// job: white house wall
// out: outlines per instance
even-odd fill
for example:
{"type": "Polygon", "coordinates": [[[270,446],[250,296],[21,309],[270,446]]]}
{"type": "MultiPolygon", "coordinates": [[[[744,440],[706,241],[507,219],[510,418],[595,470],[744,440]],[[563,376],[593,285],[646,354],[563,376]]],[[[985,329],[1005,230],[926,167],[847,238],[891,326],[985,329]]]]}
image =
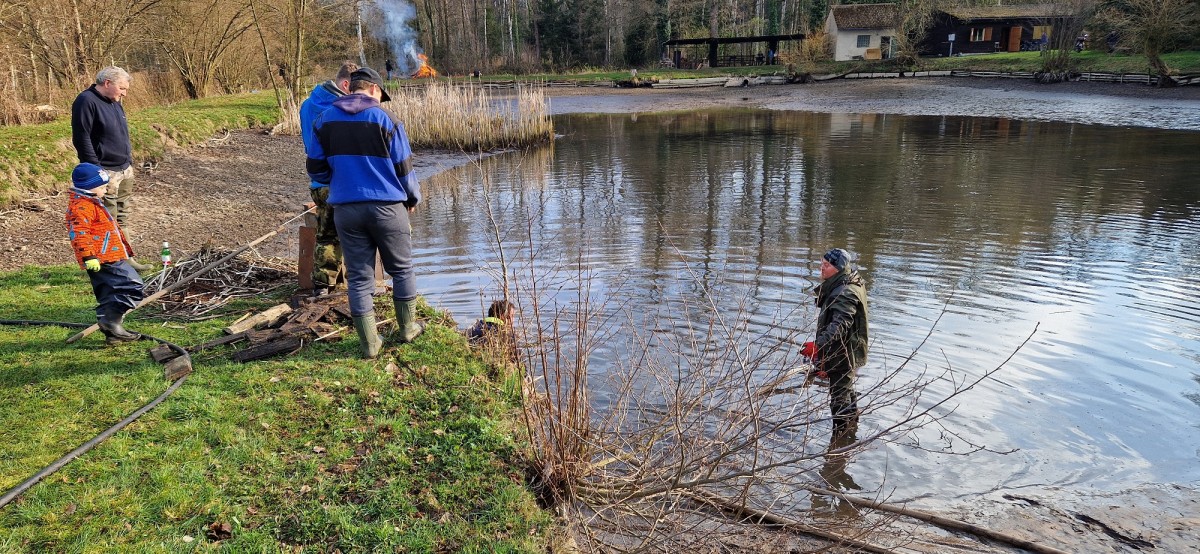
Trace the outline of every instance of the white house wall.
{"type": "Polygon", "coordinates": [[[834,57],[835,61],[845,61],[850,60],[855,56],[864,56],[867,48],[880,48],[881,36],[894,36],[894,31],[890,29],[871,29],[869,30],[840,30],[835,34],[834,57]],[[870,35],[870,45],[865,48],[857,47],[858,35],[870,35]]]}

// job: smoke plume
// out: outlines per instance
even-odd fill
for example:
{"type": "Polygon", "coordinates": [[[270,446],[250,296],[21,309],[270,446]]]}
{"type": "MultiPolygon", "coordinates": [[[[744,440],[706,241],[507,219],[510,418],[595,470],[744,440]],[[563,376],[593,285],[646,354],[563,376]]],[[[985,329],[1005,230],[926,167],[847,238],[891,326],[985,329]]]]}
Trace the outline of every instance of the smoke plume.
{"type": "Polygon", "coordinates": [[[384,41],[390,51],[393,62],[400,73],[404,75],[410,75],[419,69],[421,62],[417,56],[424,51],[417,45],[418,31],[409,25],[417,16],[415,6],[402,0],[374,0],[376,6],[381,13],[381,27],[371,31],[375,36],[384,41]]]}

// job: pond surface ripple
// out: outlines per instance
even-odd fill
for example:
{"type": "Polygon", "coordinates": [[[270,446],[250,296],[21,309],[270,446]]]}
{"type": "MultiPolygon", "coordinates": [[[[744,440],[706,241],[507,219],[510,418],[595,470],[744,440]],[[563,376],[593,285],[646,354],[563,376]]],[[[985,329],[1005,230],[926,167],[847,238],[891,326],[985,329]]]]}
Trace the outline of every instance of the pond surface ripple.
{"type": "MultiPolygon", "coordinates": [[[[958,499],[998,489],[1117,490],[1146,483],[1196,483],[1200,478],[1200,197],[1196,171],[1200,132],[971,117],[838,114],[745,109],[670,114],[570,115],[555,118],[561,137],[551,148],[488,158],[481,165],[449,171],[425,183],[427,201],[414,220],[419,289],[435,304],[450,309],[462,325],[477,318],[495,286],[496,236],[487,224],[489,209],[507,232],[501,234],[509,255],[528,246],[520,236],[531,232],[542,270],[578,261],[591,271],[593,294],[653,319],[672,299],[734,298],[752,328],[812,331],[811,297],[820,253],[834,245],[852,250],[870,287],[872,355],[861,376],[864,388],[914,348],[940,316],[940,323],[912,367],[945,368],[976,375],[999,364],[1032,333],[1033,337],[996,376],[962,397],[946,426],[1002,454],[947,455],[885,443],[859,456],[848,470],[859,484],[885,488],[897,499],[922,497],[932,491],[958,499]]],[[[591,369],[599,375],[624,353],[620,328],[595,354],[591,369]]],[[[937,431],[927,428],[915,437],[936,442],[937,431]]],[[[658,322],[657,333],[680,329],[670,321],[658,322]]],[[[938,380],[929,392],[948,393],[950,384],[938,380]]]]}

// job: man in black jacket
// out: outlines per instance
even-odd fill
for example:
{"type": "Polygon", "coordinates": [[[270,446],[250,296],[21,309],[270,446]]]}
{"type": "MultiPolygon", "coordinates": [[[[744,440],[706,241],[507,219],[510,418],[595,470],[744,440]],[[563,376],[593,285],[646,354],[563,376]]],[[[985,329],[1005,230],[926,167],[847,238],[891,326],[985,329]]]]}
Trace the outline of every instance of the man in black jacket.
{"type": "Polygon", "coordinates": [[[819,312],[816,339],[804,345],[803,354],[812,360],[818,371],[826,373],[830,381],[830,406],[835,433],[854,433],[858,417],[857,397],[854,387],[855,371],[865,363],[868,349],[868,307],[864,280],[849,267],[850,255],[846,250],[835,248],[823,254],[821,269],[822,283],[814,289],[819,312]]]}
{"type": "MultiPolygon", "coordinates": [[[[94,84],[78,95],[72,106],[72,140],[80,163],[90,163],[100,166],[107,172],[109,179],[103,203],[122,228],[126,227],[131,209],[134,184],[134,171],[132,167],[132,149],[127,121],[121,100],[127,94],[131,79],[129,74],[120,67],[110,66],[99,70],[94,84]]],[[[129,258],[130,265],[139,271],[149,270],[148,266],[129,258]]]]}

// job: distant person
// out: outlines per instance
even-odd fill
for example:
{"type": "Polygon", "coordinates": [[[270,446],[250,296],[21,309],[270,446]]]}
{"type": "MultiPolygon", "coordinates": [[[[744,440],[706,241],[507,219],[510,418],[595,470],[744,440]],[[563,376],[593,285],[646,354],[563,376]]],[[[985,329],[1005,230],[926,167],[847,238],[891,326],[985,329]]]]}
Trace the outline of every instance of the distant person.
{"type": "Polygon", "coordinates": [[[816,371],[826,373],[830,381],[830,404],[834,433],[852,433],[857,429],[858,416],[857,397],[854,387],[856,372],[866,361],[868,346],[868,307],[865,283],[858,273],[850,268],[850,255],[845,249],[835,248],[825,253],[822,258],[820,273],[822,281],[814,290],[819,313],[815,341],[804,343],[802,354],[813,361],[816,371]]]}
{"type": "Polygon", "coordinates": [[[423,332],[424,326],[415,320],[416,285],[413,273],[410,213],[420,201],[419,185],[412,168],[412,152],[404,127],[379,105],[390,99],[381,76],[371,68],[360,68],[350,75],[350,94],[335,100],[330,108],[319,116],[313,126],[317,140],[307,159],[308,172],[314,181],[330,184],[328,201],[335,209],[335,224],[345,258],[348,280],[348,295],[353,323],[360,339],[360,349],[365,358],[376,358],[383,345],[378,334],[372,296],[375,290],[375,263],[377,254],[382,260],[386,273],[393,278],[393,301],[399,324],[398,337],[401,343],[409,343],[423,332]]]}
{"type": "MultiPolygon", "coordinates": [[[[105,206],[120,225],[127,225],[133,205],[134,179],[132,148],[126,116],[121,100],[126,96],[131,82],[131,77],[124,69],[114,66],[102,68],[96,75],[95,83],[78,95],[72,105],[72,140],[79,162],[92,164],[102,167],[108,174],[106,193],[102,195],[105,206]]],[[[147,271],[152,267],[130,258],[129,263],[136,271],[147,271]]]]}
{"type": "MultiPolygon", "coordinates": [[[[313,266],[311,276],[314,288],[313,294],[317,296],[328,294],[345,281],[345,268],[342,258],[342,252],[334,221],[334,208],[328,204],[329,186],[310,179],[310,195],[316,206],[317,227],[313,266]]],[[[350,75],[359,68],[354,62],[344,61],[332,80],[316,85],[309,96],[301,105],[299,115],[302,138],[306,154],[312,152],[317,146],[317,140],[313,127],[315,120],[339,98],[349,93],[350,75]]]]}
{"type": "Polygon", "coordinates": [[[98,304],[95,310],[99,327],[109,345],[141,339],[140,335],[126,330],[123,326],[125,314],[136,306],[143,298],[143,281],[129,262],[133,254],[132,248],[121,230],[118,222],[109,211],[102,200],[110,183],[110,175],[100,166],[89,162],[76,165],[71,175],[72,183],[66,215],[66,226],[75,257],[81,268],[87,271],[98,304]]]}
{"type": "Polygon", "coordinates": [[[385,70],[387,75],[387,79],[391,80],[393,77],[394,66],[392,61],[390,58],[385,60],[385,70]]]}
{"type": "Polygon", "coordinates": [[[1039,40],[1039,51],[1044,51],[1048,44],[1048,37],[1047,32],[1043,31],[1039,40]]]}

